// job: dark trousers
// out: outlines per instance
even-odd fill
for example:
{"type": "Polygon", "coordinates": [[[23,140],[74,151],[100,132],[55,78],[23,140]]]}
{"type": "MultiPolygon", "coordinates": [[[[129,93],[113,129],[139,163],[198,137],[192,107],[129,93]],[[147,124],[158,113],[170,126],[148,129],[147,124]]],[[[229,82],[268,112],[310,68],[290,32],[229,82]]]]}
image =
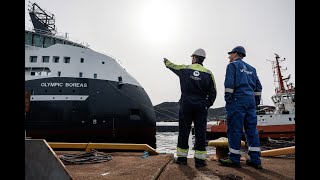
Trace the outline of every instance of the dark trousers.
{"type": "Polygon", "coordinates": [[[240,158],[241,156],[239,152],[241,148],[241,141],[243,129],[245,130],[245,134],[249,149],[248,156],[249,154],[251,162],[257,164],[261,164],[260,155],[261,157],[261,152],[255,149],[260,148],[260,144],[259,135],[257,129],[257,118],[255,106],[255,101],[253,97],[239,97],[237,98],[233,98],[232,102],[226,105],[227,119],[227,134],[228,140],[229,150],[231,149],[233,152],[230,151],[229,156],[230,159],[237,163],[240,163],[240,158]],[[252,147],[253,151],[250,150],[252,147]]]}
{"type": "Polygon", "coordinates": [[[187,100],[180,100],[179,121],[179,127],[178,144],[177,146],[182,149],[189,149],[188,141],[191,128],[192,121],[194,122],[195,138],[194,150],[205,151],[206,143],[206,137],[207,119],[208,111],[205,104],[200,101],[195,103],[191,102],[187,100]]]}

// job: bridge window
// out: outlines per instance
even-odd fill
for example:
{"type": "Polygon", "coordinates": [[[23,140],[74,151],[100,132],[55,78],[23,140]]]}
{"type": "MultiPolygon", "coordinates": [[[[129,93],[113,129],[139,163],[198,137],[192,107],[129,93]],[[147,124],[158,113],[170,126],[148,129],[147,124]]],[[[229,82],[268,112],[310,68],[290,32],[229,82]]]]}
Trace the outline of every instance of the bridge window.
{"type": "Polygon", "coordinates": [[[84,63],[84,58],[81,58],[80,61],[82,63],[84,63]]]}
{"type": "Polygon", "coordinates": [[[39,47],[43,47],[43,37],[38,34],[33,34],[33,45],[39,47]]]}
{"type": "Polygon", "coordinates": [[[55,63],[59,63],[59,57],[57,56],[53,56],[53,62],[55,63]]]}
{"type": "Polygon", "coordinates": [[[32,33],[26,32],[25,32],[25,44],[28,45],[32,45],[32,33]]]}
{"type": "Polygon", "coordinates": [[[292,121],[291,117],[290,116],[289,121],[292,121]]]}
{"type": "Polygon", "coordinates": [[[45,36],[43,40],[44,42],[43,41],[44,47],[44,48],[48,47],[54,44],[54,42],[53,38],[45,36]]]}
{"type": "Polygon", "coordinates": [[[55,39],[55,43],[58,44],[63,44],[63,40],[61,39],[55,39]]]}
{"type": "Polygon", "coordinates": [[[45,63],[49,63],[49,56],[42,56],[42,62],[45,63]]]}
{"type": "Polygon", "coordinates": [[[30,56],[30,62],[32,63],[36,63],[37,61],[37,56],[30,56]]]}

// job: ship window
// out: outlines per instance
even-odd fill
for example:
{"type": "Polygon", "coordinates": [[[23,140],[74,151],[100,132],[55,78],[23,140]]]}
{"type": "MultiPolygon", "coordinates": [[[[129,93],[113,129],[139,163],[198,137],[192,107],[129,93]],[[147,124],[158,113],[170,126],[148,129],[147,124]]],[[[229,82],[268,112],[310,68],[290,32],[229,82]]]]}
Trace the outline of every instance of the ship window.
{"type": "Polygon", "coordinates": [[[42,62],[45,63],[49,63],[49,56],[42,56],[42,62]]]}
{"type": "Polygon", "coordinates": [[[81,72],[79,72],[79,77],[82,77],[83,75],[83,73],[81,72]]]}
{"type": "Polygon", "coordinates": [[[35,76],[35,72],[31,72],[31,76],[35,76]]]}
{"type": "Polygon", "coordinates": [[[42,47],[43,45],[43,40],[42,36],[41,36],[38,34],[33,34],[33,45],[38,47],[42,47]]]}
{"type": "Polygon", "coordinates": [[[30,56],[30,62],[32,63],[36,63],[37,61],[37,56],[30,56]]]}
{"type": "Polygon", "coordinates": [[[96,79],[97,78],[97,74],[94,74],[94,78],[96,79]]]}
{"type": "Polygon", "coordinates": [[[63,44],[63,40],[61,39],[55,39],[55,43],[58,44],[63,44]]]}
{"type": "Polygon", "coordinates": [[[25,44],[28,45],[32,45],[32,34],[28,32],[25,32],[25,44]]]}
{"type": "Polygon", "coordinates": [[[140,112],[139,109],[131,109],[130,112],[130,120],[141,120],[140,116],[140,112]]]}
{"type": "Polygon", "coordinates": [[[83,63],[84,63],[84,58],[81,58],[80,62],[83,63]]]}
{"type": "Polygon", "coordinates": [[[45,36],[43,40],[44,41],[43,44],[44,44],[44,48],[48,47],[54,44],[54,39],[50,37],[46,36],[45,36]]]}
{"type": "Polygon", "coordinates": [[[64,57],[64,62],[66,63],[70,63],[70,57],[64,57]]]}
{"type": "Polygon", "coordinates": [[[139,109],[131,109],[131,110],[130,114],[133,115],[139,115],[139,109]]]}
{"type": "Polygon", "coordinates": [[[61,72],[59,70],[57,73],[58,78],[59,77],[61,76],[61,72]]]}
{"type": "Polygon", "coordinates": [[[59,63],[59,56],[53,56],[53,62],[55,63],[59,63]]]}
{"type": "Polygon", "coordinates": [[[104,60],[103,62],[102,60],[102,64],[105,64],[104,60]]]}
{"type": "Polygon", "coordinates": [[[289,121],[292,121],[291,117],[290,116],[289,121]]]}

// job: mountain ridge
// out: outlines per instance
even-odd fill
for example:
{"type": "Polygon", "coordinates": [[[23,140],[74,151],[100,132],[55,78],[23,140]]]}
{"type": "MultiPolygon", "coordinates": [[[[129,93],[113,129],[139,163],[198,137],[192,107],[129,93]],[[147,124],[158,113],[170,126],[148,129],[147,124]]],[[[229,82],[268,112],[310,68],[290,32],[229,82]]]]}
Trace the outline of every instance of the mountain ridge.
{"type": "MultiPolygon", "coordinates": [[[[178,102],[164,102],[154,106],[154,108],[156,116],[156,120],[157,122],[162,121],[177,122],[179,118],[179,112],[180,106],[178,102]]],[[[221,119],[225,119],[226,114],[225,111],[225,107],[220,107],[218,108],[209,108],[208,113],[208,121],[221,119]]]]}

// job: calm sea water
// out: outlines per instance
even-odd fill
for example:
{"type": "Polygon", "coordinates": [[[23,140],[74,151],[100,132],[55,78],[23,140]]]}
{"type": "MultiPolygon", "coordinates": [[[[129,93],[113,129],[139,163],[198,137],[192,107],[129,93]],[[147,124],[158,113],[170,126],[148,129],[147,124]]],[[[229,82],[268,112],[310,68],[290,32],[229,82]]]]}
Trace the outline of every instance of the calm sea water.
{"type": "MultiPolygon", "coordinates": [[[[178,136],[178,132],[157,132],[156,135],[156,147],[157,145],[156,151],[159,153],[163,153],[174,154],[175,157],[176,155],[176,151],[178,136]]],[[[190,132],[189,139],[189,147],[188,158],[193,158],[194,154],[194,150],[192,150],[194,142],[194,134],[193,136],[190,132]]],[[[207,146],[206,150],[208,155],[215,154],[215,148],[210,146],[207,146]]]]}

